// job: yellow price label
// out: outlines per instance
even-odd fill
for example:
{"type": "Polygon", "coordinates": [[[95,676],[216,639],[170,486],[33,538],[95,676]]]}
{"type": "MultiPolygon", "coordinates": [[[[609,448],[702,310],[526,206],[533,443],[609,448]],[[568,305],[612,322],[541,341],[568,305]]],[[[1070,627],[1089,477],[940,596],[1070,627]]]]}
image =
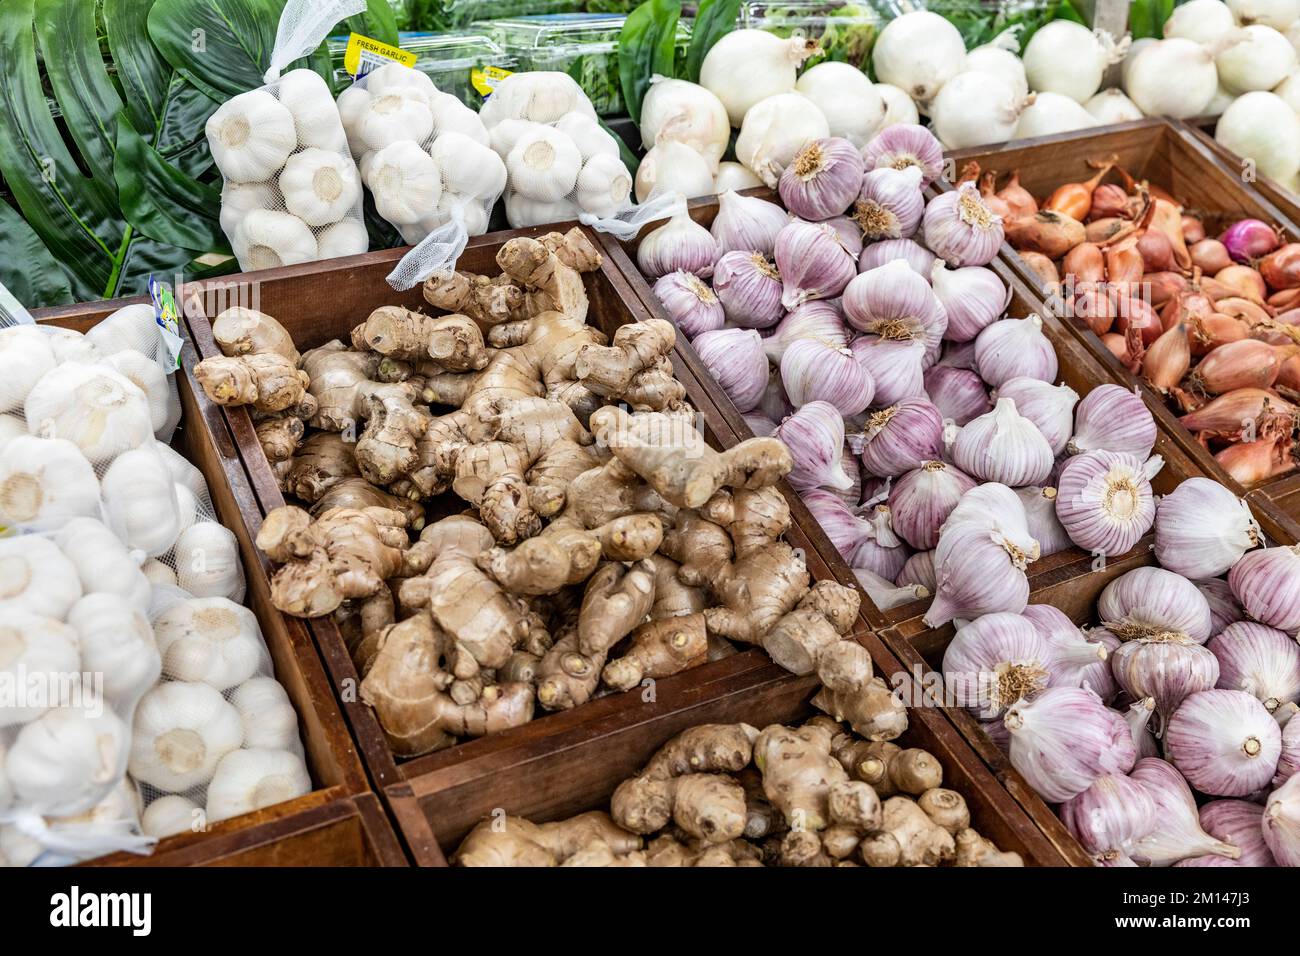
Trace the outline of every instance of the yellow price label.
{"type": "Polygon", "coordinates": [[[345,52],[344,65],[346,70],[353,78],[359,78],[392,61],[408,67],[415,67],[418,55],[356,33],[351,33],[345,52]]]}
{"type": "Polygon", "coordinates": [[[471,74],[471,84],[475,90],[485,97],[492,93],[499,82],[512,75],[512,71],[499,67],[488,66],[472,69],[471,74]]]}

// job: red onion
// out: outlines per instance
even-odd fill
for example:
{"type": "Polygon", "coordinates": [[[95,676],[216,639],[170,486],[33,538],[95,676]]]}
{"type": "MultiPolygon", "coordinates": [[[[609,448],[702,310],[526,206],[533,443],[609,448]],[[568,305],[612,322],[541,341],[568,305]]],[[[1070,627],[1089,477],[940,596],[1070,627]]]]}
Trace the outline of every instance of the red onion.
{"type": "Polygon", "coordinates": [[[1165,761],[1155,756],[1137,761],[1130,778],[1141,787],[1154,802],[1156,810],[1153,827],[1133,845],[1132,857],[1139,862],[1155,866],[1167,866],[1189,857],[1213,854],[1235,860],[1241,851],[1233,845],[1217,839],[1203,830],[1199,820],[1194,796],[1181,774],[1165,761]]]}
{"type": "Polygon", "coordinates": [[[768,369],[767,360],[762,348],[762,341],[757,331],[741,329],[722,329],[702,333],[692,342],[702,362],[741,413],[753,410],[762,398],[768,382],[768,369]]]}
{"type": "Polygon", "coordinates": [[[860,455],[867,474],[883,477],[896,476],[920,467],[924,462],[941,458],[943,421],[938,409],[925,399],[909,398],[872,413],[868,418],[863,433],[864,442],[860,455]]]}
{"type": "Polygon", "coordinates": [[[862,251],[858,259],[858,272],[866,272],[895,260],[903,260],[918,274],[928,279],[931,275],[936,256],[912,239],[889,239],[867,245],[862,251]]]}
{"type": "Polygon", "coordinates": [[[943,175],[943,147],[935,136],[924,127],[916,124],[895,124],[884,129],[864,146],[862,151],[865,168],[869,170],[888,167],[898,169],[916,166],[922,170],[921,188],[928,186],[943,175]]]}
{"type": "Polygon", "coordinates": [[[1208,802],[1199,809],[1199,821],[1203,830],[1215,838],[1236,847],[1240,852],[1238,860],[1239,865],[1257,867],[1273,867],[1277,865],[1264,840],[1262,826],[1263,806],[1244,800],[1222,799],[1208,802]]]}
{"type": "Polygon", "coordinates": [[[1157,821],[1157,806],[1143,787],[1127,776],[1108,774],[1099,778],[1086,790],[1064,803],[1060,808],[1061,821],[1100,865],[1107,866],[1119,865],[1128,859],[1131,846],[1155,828],[1157,821]]]}
{"type": "Polygon", "coordinates": [[[1089,789],[1100,776],[1126,774],[1137,760],[1130,731],[1121,715],[1105,706],[1095,693],[1083,688],[1053,687],[1042,691],[1032,699],[1015,704],[1005,715],[1004,723],[1011,736],[1009,757],[1013,766],[1042,797],[1050,802],[1062,803],[1089,789]]]}
{"type": "Polygon", "coordinates": [[[799,150],[781,175],[778,187],[780,196],[786,208],[801,218],[816,221],[824,220],[842,214],[854,200],[863,179],[864,165],[862,156],[849,140],[834,137],[811,140],[799,150]]]}
{"type": "Polygon", "coordinates": [[[1274,228],[1259,220],[1247,218],[1236,222],[1225,230],[1220,239],[1234,261],[1244,263],[1260,258],[1278,248],[1281,243],[1280,237],[1274,228]]]}
{"type": "Polygon", "coordinates": [[[713,289],[723,308],[727,318],[736,326],[743,328],[767,328],[777,323],[785,312],[781,302],[782,284],[776,269],[762,253],[734,251],[722,255],[714,265],[713,289]]]}
{"type": "Polygon", "coordinates": [[[1259,701],[1245,692],[1214,689],[1192,694],[1184,700],[1170,720],[1164,736],[1167,757],[1196,789],[1213,796],[1239,797],[1249,795],[1267,785],[1274,774],[1281,752],[1281,730],[1259,701]]]}
{"type": "Polygon", "coordinates": [[[944,417],[959,426],[963,426],[973,419],[990,411],[992,406],[983,382],[975,371],[942,365],[934,365],[923,373],[923,381],[925,392],[944,417]]]}
{"type": "Polygon", "coordinates": [[[1259,265],[1261,276],[1273,290],[1288,290],[1300,287],[1300,243],[1292,242],[1282,246],[1263,258],[1259,265]]]}

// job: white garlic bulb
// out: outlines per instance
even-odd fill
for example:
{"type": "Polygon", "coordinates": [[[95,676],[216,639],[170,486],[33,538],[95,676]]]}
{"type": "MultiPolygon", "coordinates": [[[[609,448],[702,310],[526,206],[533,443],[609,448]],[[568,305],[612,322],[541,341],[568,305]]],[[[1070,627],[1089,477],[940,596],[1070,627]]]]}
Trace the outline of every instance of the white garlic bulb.
{"type": "Polygon", "coordinates": [[[490,146],[501,157],[505,159],[513,149],[519,138],[527,132],[542,127],[543,125],[520,119],[506,119],[494,126],[490,131],[490,146]]]}
{"type": "Polygon", "coordinates": [[[567,198],[563,198],[556,202],[544,202],[519,194],[508,188],[504,196],[505,207],[508,221],[512,227],[521,228],[577,219],[581,211],[578,206],[567,198]]]}
{"type": "Polygon", "coordinates": [[[480,116],[489,130],[499,122],[509,119],[522,119],[544,124],[555,122],[565,116],[577,112],[595,118],[595,110],[590,100],[576,81],[565,73],[550,71],[527,71],[513,74],[497,84],[493,92],[480,111],[480,116]]]}
{"type": "Polygon", "coordinates": [[[91,463],[106,463],[125,450],[137,447],[153,437],[153,425],[148,400],[143,392],[126,378],[108,368],[69,362],[52,369],[38,380],[27,397],[24,407],[29,432],[43,437],[68,439],[76,445],[91,463]]]}
{"type": "MultiPolygon", "coordinates": [[[[424,91],[413,86],[396,84],[377,84],[376,79],[379,70],[368,77],[369,96],[356,119],[356,130],[367,149],[377,151],[403,141],[418,144],[427,139],[433,132],[433,117],[429,104],[429,97],[424,91]]],[[[424,76],[416,71],[405,70],[414,76],[424,76]]]]}
{"type": "Polygon", "coordinates": [[[186,486],[198,500],[208,500],[209,496],[207,485],[201,471],[192,463],[169,445],[160,442],[154,447],[174,482],[186,486]]]}
{"type": "Polygon", "coordinates": [[[686,144],[665,138],[648,152],[639,165],[636,177],[636,193],[638,202],[645,202],[656,189],[661,192],[678,192],[689,198],[706,195],[712,192],[714,181],[714,172],[708,160],[686,144]]]}
{"type": "Polygon", "coordinates": [[[53,352],[56,365],[68,362],[78,362],[84,364],[93,364],[103,357],[92,341],[81,333],[75,330],[42,325],[39,330],[45,335],[47,343],[53,352]]]}
{"type": "Polygon", "coordinates": [[[174,680],[202,682],[220,691],[244,683],[260,670],[269,660],[256,618],[250,610],[224,598],[192,598],[178,602],[153,618],[153,631],[163,663],[163,673],[174,680]]]}
{"type": "Polygon", "coordinates": [[[128,729],[111,709],[103,705],[53,708],[23,727],[9,748],[5,769],[18,800],[29,807],[54,815],[77,812],[107,789],[120,775],[130,736],[128,729]]]}
{"type": "Polygon", "coordinates": [[[346,218],[322,231],[318,237],[318,257],[322,260],[362,254],[369,250],[369,235],[363,222],[353,218],[346,218]]]}
{"type": "Polygon", "coordinates": [[[55,358],[45,335],[34,326],[17,326],[0,329],[0,413],[21,408],[30,390],[42,376],[55,367],[55,358]]]}
{"type": "Polygon", "coordinates": [[[82,595],[80,580],[75,566],[49,538],[36,535],[24,535],[0,540],[0,620],[10,614],[22,611],[62,621],[72,606],[82,595]]]}
{"type": "Polygon", "coordinates": [[[315,238],[307,224],[296,216],[275,210],[253,210],[242,219],[231,238],[232,247],[244,271],[255,271],[315,261],[319,255],[315,238]]]}
{"type": "Polygon", "coordinates": [[[434,124],[434,130],[436,137],[448,132],[460,133],[482,146],[491,146],[491,140],[488,132],[478,114],[460,101],[456,96],[438,91],[430,101],[434,124]]]}
{"type": "Polygon", "coordinates": [[[158,556],[170,550],[180,531],[178,507],[171,478],[151,443],[119,454],[102,479],[105,512],[108,524],[130,548],[137,549],[150,556],[158,556]]]}
{"type": "Polygon", "coordinates": [[[206,123],[206,133],[213,159],[225,179],[236,182],[263,182],[272,178],[283,166],[297,145],[294,118],[290,111],[268,92],[258,89],[234,96],[215,111],[206,123]]]}
{"type": "Polygon", "coordinates": [[[128,769],[136,780],[166,792],[181,792],[208,783],[222,757],[241,746],[244,727],[237,711],[219,692],[206,684],[173,681],[163,683],[146,693],[136,708],[128,769]]]}
{"type": "Polygon", "coordinates": [[[77,517],[61,525],[55,534],[54,541],[76,569],[84,594],[110,595],[123,599],[128,605],[142,612],[148,610],[151,591],[150,582],[119,537],[95,517],[77,517]]]}
{"type": "Polygon", "coordinates": [[[220,226],[227,237],[233,236],[239,225],[246,216],[255,210],[275,210],[279,203],[273,181],[264,183],[237,183],[228,180],[223,186],[221,195],[220,226]]]}
{"type": "Polygon", "coordinates": [[[158,327],[153,304],[143,303],[124,307],[114,312],[87,331],[84,339],[93,345],[104,359],[126,350],[134,350],[149,355],[158,338],[158,327]]]}
{"type": "Polygon", "coordinates": [[[555,203],[567,196],[574,188],[582,164],[580,152],[572,139],[563,133],[549,127],[540,127],[523,132],[505,160],[511,188],[522,195],[547,203],[555,203]]]}
{"type": "Polygon", "coordinates": [[[370,101],[370,94],[363,86],[353,85],[343,91],[337,99],[336,105],[347,139],[349,148],[354,160],[359,160],[369,149],[360,134],[359,122],[370,101]]]}
{"type": "Polygon", "coordinates": [[[442,193],[442,174],[436,161],[415,142],[403,139],[376,153],[368,165],[366,181],[374,197],[376,209],[383,218],[395,225],[414,225],[423,215],[436,208],[442,193]]]}
{"type": "Polygon", "coordinates": [[[145,809],[141,818],[141,830],[145,834],[159,839],[178,834],[193,831],[196,820],[202,815],[200,807],[188,798],[174,794],[169,794],[152,801],[145,809]]]}
{"type": "Polygon", "coordinates": [[[0,451],[15,438],[27,436],[28,434],[25,422],[16,415],[0,414],[0,451]]]}
{"type": "Polygon", "coordinates": [[[230,702],[240,714],[245,729],[244,746],[301,752],[297,714],[283,686],[272,677],[252,677],[237,688],[230,696],[230,702]]]}
{"type": "MultiPolygon", "coordinates": [[[[81,672],[81,661],[76,630],[60,621],[19,608],[6,608],[0,623],[0,673],[11,686],[24,686],[29,678],[49,675],[56,680],[81,672]]],[[[0,727],[30,722],[45,713],[54,702],[43,700],[27,699],[10,703],[0,708],[0,727]]],[[[5,801],[0,793],[0,808],[5,801]]],[[[5,560],[0,557],[0,569],[5,560]]],[[[0,779],[0,790],[5,786],[0,779]]]]}
{"type": "Polygon", "coordinates": [[[243,599],[245,582],[239,559],[238,543],[232,531],[213,521],[202,520],[197,522],[178,536],[173,552],[178,586],[196,597],[224,597],[236,602],[243,599]]]}
{"type": "Polygon", "coordinates": [[[234,751],[223,758],[208,787],[206,813],[210,822],[216,822],[289,800],[311,791],[311,781],[303,759],[290,751],[255,748],[234,751]]]}
{"type": "Polygon", "coordinates": [[[97,515],[99,511],[99,483],[89,462],[73,442],[60,438],[45,438],[24,434],[7,441],[0,462],[0,526],[55,527],[70,517],[97,515]]]}
{"type": "Polygon", "coordinates": [[[285,74],[279,79],[278,94],[279,101],[293,117],[298,147],[315,148],[337,153],[346,146],[346,138],[335,101],[325,80],[310,69],[296,69],[285,74]]]}
{"type": "Polygon", "coordinates": [[[141,567],[141,572],[152,586],[177,586],[177,577],[175,571],[167,565],[155,558],[148,558],[141,567]]]}
{"type": "Polygon", "coordinates": [[[68,621],[80,639],[82,661],[86,670],[102,674],[104,694],[111,700],[129,703],[157,683],[161,666],[159,654],[149,622],[140,609],[118,595],[106,593],[86,594],[69,610],[68,621]]]}
{"type": "Polygon", "coordinates": [[[12,787],[4,770],[4,765],[7,749],[4,743],[0,741],[0,813],[8,809],[13,803],[15,798],[12,787]]]}
{"type": "Polygon", "coordinates": [[[453,210],[459,215],[469,236],[481,235],[487,232],[489,224],[489,216],[492,206],[482,198],[468,198],[454,193],[444,192],[435,215],[439,225],[451,219],[453,210]]]}
{"type": "Polygon", "coordinates": [[[507,175],[505,166],[500,157],[490,148],[459,132],[449,131],[440,134],[430,148],[430,154],[442,173],[444,188],[467,197],[492,197],[500,194],[505,186],[507,175]]]}
{"type": "Polygon", "coordinates": [[[563,117],[553,125],[555,129],[568,135],[578,148],[584,164],[593,157],[600,156],[619,158],[620,152],[617,144],[610,134],[592,117],[579,113],[572,113],[563,117]]]}
{"type": "Polygon", "coordinates": [[[159,363],[132,348],[110,353],[101,363],[124,377],[143,392],[148,402],[152,427],[155,434],[164,429],[171,417],[172,392],[168,376],[159,363]]]}
{"type": "Polygon", "coordinates": [[[633,184],[632,176],[618,156],[596,155],[586,161],[578,177],[575,198],[579,206],[584,210],[603,218],[612,217],[630,205],[630,195],[633,184]]]}
{"type": "Polygon", "coordinates": [[[312,226],[323,226],[339,221],[355,208],[361,197],[361,184],[355,164],[337,152],[314,148],[309,148],[292,156],[288,161],[279,179],[279,186],[288,211],[312,226]]]}
{"type": "Polygon", "coordinates": [[[439,93],[431,78],[422,72],[394,63],[388,63],[366,75],[366,88],[372,97],[379,97],[397,95],[417,100],[429,105],[439,93]]]}

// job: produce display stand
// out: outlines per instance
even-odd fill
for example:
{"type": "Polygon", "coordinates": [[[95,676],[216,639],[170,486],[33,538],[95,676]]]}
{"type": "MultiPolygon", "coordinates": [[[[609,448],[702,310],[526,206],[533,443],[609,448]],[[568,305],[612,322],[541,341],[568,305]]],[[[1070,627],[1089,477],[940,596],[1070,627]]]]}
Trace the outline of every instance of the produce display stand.
{"type": "MultiPolygon", "coordinates": [[[[355,694],[359,678],[339,630],[328,618],[307,622],[335,685],[369,771],[417,864],[441,866],[473,824],[501,811],[541,822],[603,806],[618,783],[638,770],[655,749],[680,730],[701,722],[743,720],[759,726],[808,714],[816,680],[788,675],[758,649],[745,650],[657,682],[652,695],[641,689],[602,697],[572,710],[539,715],[529,724],[407,761],[395,758],[372,711],[355,694]]],[[[421,306],[420,289],[397,294],[383,281],[403,252],[394,250],[189,285],[184,289],[191,335],[201,357],[217,354],[206,317],[239,283],[258,290],[258,308],[276,317],[304,349],[343,335],[379,305],[421,306]]],[[[1049,841],[937,708],[912,709],[911,727],[900,743],[927,749],[943,764],[947,783],[967,796],[977,828],[1004,849],[1017,851],[1030,863],[1044,865],[1086,864],[1087,856],[1049,841]]],[[[216,409],[207,427],[229,430],[254,494],[240,502],[240,519],[254,535],[266,511],[285,503],[256,438],[246,409],[216,409]]],[[[591,305],[589,321],[606,332],[655,314],[646,304],[644,283],[606,256],[600,270],[584,276],[591,305]]],[[[718,407],[716,386],[697,379],[698,358],[683,342],[673,357],[674,369],[703,420],[706,436],[716,447],[729,447],[739,440],[718,407]]],[[[570,228],[568,224],[491,234],[472,239],[458,266],[469,271],[493,272],[496,251],[510,238],[570,228]]],[[[797,516],[787,540],[804,552],[813,579],[838,577],[809,537],[816,531],[790,495],[797,516]]],[[[899,675],[906,695],[911,680],[863,616],[855,633],[887,680],[899,675]]],[[[465,503],[449,495],[431,511],[460,512],[465,503]]]]}
{"type": "MultiPolygon", "coordinates": [[[[203,472],[218,521],[236,534],[247,582],[246,604],[257,617],[273,662],[275,678],[284,686],[298,714],[307,763],[315,789],[308,794],[280,804],[210,825],[205,832],[175,835],[159,842],[152,856],[118,853],[89,862],[95,866],[165,866],[220,865],[259,866],[409,865],[397,839],[369,786],[355,747],[306,628],[300,622],[284,617],[271,605],[264,560],[252,543],[252,534],[241,516],[254,499],[234,443],[220,416],[192,378],[195,350],[187,343],[176,375],[183,416],[172,445],[203,472]]],[[[148,301],[139,297],[34,311],[36,321],[84,332],[123,306],[148,301]]]]}
{"type": "MultiPolygon", "coordinates": [[[[985,147],[975,147],[946,154],[958,170],[973,159],[982,171],[1002,174],[1019,171],[1021,184],[1036,197],[1046,196],[1063,183],[1081,181],[1096,173],[1087,160],[1118,156],[1119,164],[1137,179],[1159,185],[1204,217],[1210,235],[1246,216],[1277,225],[1287,242],[1300,240],[1300,226],[1290,212],[1241,179],[1238,167],[1224,157],[1233,154],[1211,150],[1206,138],[1185,125],[1158,119],[1146,120],[985,147]]],[[[1178,420],[1178,414],[1140,378],[1130,373],[1087,326],[1066,316],[1061,319],[1113,381],[1140,390],[1162,430],[1200,470],[1250,501],[1252,508],[1294,528],[1300,520],[1300,473],[1277,477],[1247,488],[1232,478],[1178,420]]],[[[1038,288],[1039,279],[1009,244],[1004,243],[1001,254],[1030,288],[1038,288]]]]}

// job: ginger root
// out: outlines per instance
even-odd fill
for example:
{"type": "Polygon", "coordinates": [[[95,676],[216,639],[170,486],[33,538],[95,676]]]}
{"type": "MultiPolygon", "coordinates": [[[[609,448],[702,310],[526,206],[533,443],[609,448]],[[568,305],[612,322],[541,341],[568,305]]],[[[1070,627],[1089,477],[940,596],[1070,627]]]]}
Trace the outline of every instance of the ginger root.
{"type": "Polygon", "coordinates": [[[878,677],[873,677],[873,667],[869,653],[855,641],[844,640],[821,648],[817,661],[817,674],[823,686],[813,700],[813,705],[838,721],[845,721],[861,736],[869,740],[893,740],[906,731],[908,724],[907,710],[901,699],[878,677]]]}
{"type": "Polygon", "coordinates": [[[967,828],[955,834],[956,854],[955,865],[959,867],[1020,867],[1024,865],[1022,857],[1016,852],[1000,852],[996,846],[974,830],[967,828]]]}
{"type": "Polygon", "coordinates": [[[629,690],[648,678],[658,679],[672,675],[705,662],[708,652],[707,635],[703,613],[649,622],[640,626],[631,636],[631,646],[622,656],[606,665],[602,673],[602,682],[615,691],[629,690]]]}
{"type": "Polygon", "coordinates": [[[287,330],[274,318],[264,313],[243,307],[227,308],[212,321],[212,336],[224,356],[231,357],[259,353],[275,352],[288,360],[291,365],[298,366],[300,354],[287,330]]]}
{"type": "Polygon", "coordinates": [[[387,358],[403,361],[431,360],[437,368],[448,371],[477,371],[487,365],[489,357],[480,328],[469,316],[458,314],[432,316],[408,310],[400,306],[383,306],[373,311],[364,323],[352,332],[353,345],[358,349],[369,349],[387,358]]]}
{"type": "Polygon", "coordinates": [[[614,857],[625,857],[641,849],[642,839],[619,828],[605,812],[593,811],[562,821],[538,825],[518,817],[493,817],[480,822],[467,836],[452,859],[455,865],[469,867],[550,867],[563,865],[580,854],[590,853],[595,848],[606,850],[614,857]]]}
{"type": "Polygon", "coordinates": [[[270,413],[284,411],[302,403],[310,383],[307,373],[299,370],[293,362],[278,352],[264,352],[229,357],[221,356],[204,359],[195,366],[195,377],[207,396],[217,404],[227,406],[251,406],[257,411],[270,413]]]}
{"type": "Polygon", "coordinates": [[[894,796],[884,801],[881,831],[862,841],[861,852],[864,862],[873,867],[918,866],[935,866],[955,859],[956,851],[953,836],[931,819],[917,803],[905,797],[894,796]]]}

